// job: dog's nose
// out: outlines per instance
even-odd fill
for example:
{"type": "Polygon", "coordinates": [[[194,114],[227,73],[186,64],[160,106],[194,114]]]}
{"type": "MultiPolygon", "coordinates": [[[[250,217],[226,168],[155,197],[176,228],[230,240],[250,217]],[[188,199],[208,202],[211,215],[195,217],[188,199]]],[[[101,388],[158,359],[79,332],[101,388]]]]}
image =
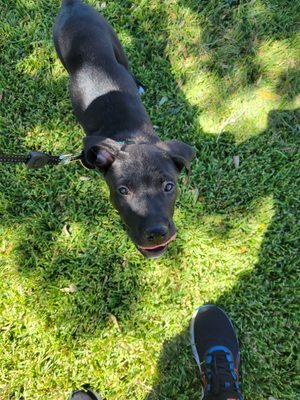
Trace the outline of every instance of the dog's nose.
{"type": "Polygon", "coordinates": [[[158,244],[163,241],[166,237],[168,233],[168,227],[164,225],[158,225],[150,227],[146,231],[146,237],[148,241],[153,242],[153,244],[158,244]]]}

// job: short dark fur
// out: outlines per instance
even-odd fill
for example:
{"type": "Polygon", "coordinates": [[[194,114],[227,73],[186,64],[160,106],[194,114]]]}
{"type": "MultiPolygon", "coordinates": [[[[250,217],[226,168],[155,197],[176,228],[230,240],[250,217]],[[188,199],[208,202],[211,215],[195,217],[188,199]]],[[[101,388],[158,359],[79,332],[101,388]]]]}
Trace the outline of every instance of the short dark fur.
{"type": "Polygon", "coordinates": [[[176,194],[176,183],[180,170],[184,167],[189,168],[189,163],[195,153],[192,147],[176,140],[163,142],[157,136],[141,101],[138,89],[139,83],[129,71],[127,58],[114,30],[104,18],[92,8],[77,0],[64,0],[53,30],[55,48],[60,59],[70,76],[70,89],[72,104],[76,117],[86,133],[84,141],[84,164],[90,168],[97,168],[103,173],[110,190],[111,201],[120,214],[127,227],[130,236],[141,252],[148,257],[161,255],[167,247],[167,243],[175,234],[175,228],[172,219],[176,194]],[[174,188],[169,190],[173,183],[174,188]]]}

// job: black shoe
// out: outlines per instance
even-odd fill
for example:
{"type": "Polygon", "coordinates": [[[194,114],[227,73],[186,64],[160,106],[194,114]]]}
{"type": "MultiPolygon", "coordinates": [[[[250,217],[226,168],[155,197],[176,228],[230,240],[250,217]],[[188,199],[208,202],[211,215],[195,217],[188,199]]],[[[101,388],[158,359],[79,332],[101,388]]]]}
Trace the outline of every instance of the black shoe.
{"type": "Polygon", "coordinates": [[[102,400],[100,396],[89,388],[82,390],[76,390],[69,396],[67,400],[102,400]]]}
{"type": "Polygon", "coordinates": [[[240,359],[240,354],[238,342],[233,326],[231,322],[223,310],[216,306],[212,305],[205,305],[197,309],[191,321],[191,338],[193,354],[201,373],[203,388],[202,400],[243,400],[239,387],[238,376],[238,370],[240,359]]]}

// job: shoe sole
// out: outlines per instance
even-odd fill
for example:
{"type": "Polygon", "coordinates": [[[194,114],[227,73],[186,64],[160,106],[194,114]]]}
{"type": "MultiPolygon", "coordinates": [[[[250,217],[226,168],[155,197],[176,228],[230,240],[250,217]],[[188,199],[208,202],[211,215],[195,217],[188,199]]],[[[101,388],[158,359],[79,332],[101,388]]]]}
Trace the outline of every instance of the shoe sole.
{"type": "MultiPolygon", "coordinates": [[[[193,356],[196,362],[200,372],[200,375],[202,375],[202,371],[199,358],[197,351],[195,342],[194,327],[196,317],[200,308],[201,307],[197,308],[193,315],[190,325],[191,346],[192,348],[193,356]]],[[[203,400],[204,396],[204,391],[202,383],[201,385],[202,392],[201,396],[201,400],[203,400]]]]}

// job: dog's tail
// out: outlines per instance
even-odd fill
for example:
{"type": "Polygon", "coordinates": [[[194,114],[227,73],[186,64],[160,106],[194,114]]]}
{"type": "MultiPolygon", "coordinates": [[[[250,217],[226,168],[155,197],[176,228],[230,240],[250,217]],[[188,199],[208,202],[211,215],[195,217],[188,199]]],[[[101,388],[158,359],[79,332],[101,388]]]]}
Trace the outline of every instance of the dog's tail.
{"type": "Polygon", "coordinates": [[[75,4],[76,3],[80,2],[80,0],[62,0],[62,5],[65,6],[71,6],[75,4]]]}

